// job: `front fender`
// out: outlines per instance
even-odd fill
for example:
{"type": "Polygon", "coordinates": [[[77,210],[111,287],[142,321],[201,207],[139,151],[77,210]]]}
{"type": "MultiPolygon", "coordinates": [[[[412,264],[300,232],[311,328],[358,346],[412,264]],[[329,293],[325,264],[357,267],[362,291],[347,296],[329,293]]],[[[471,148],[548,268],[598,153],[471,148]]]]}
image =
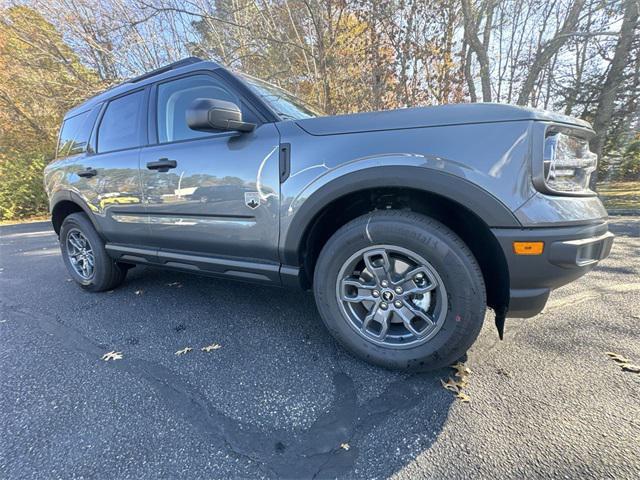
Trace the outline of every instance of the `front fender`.
{"type": "Polygon", "coordinates": [[[370,188],[393,187],[401,187],[424,191],[444,197],[463,206],[478,216],[490,227],[512,228],[521,226],[511,210],[489,192],[461,177],[429,167],[407,165],[407,155],[402,155],[393,158],[378,158],[374,161],[355,170],[351,164],[349,173],[344,173],[338,168],[326,172],[307,185],[292,199],[282,216],[282,233],[281,254],[284,264],[297,265],[299,247],[308,227],[325,206],[345,195],[370,188]],[[406,165],[397,164],[402,162],[406,165]]]}

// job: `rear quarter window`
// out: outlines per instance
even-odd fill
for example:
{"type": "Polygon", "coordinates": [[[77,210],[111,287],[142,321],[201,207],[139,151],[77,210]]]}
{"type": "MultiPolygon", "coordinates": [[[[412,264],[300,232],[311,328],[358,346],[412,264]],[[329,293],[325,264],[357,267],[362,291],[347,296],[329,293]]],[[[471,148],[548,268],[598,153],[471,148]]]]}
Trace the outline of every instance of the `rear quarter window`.
{"type": "Polygon", "coordinates": [[[99,108],[96,107],[64,120],[60,133],[57,152],[57,157],[60,158],[87,152],[89,149],[89,141],[99,108]]]}

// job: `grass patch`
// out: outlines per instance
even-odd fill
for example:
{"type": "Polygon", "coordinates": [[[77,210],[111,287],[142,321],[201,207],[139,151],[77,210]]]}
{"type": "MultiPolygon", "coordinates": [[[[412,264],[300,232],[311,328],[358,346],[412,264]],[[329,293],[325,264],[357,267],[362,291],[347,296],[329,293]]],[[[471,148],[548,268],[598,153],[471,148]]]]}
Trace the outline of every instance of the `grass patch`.
{"type": "Polygon", "coordinates": [[[628,210],[640,210],[640,181],[617,181],[613,182],[608,182],[597,185],[597,191],[606,208],[609,210],[623,209],[628,210]]]}
{"type": "Polygon", "coordinates": [[[50,220],[50,215],[40,215],[36,216],[32,216],[24,218],[18,219],[0,219],[0,226],[1,226],[30,223],[42,221],[46,221],[50,220]]]}

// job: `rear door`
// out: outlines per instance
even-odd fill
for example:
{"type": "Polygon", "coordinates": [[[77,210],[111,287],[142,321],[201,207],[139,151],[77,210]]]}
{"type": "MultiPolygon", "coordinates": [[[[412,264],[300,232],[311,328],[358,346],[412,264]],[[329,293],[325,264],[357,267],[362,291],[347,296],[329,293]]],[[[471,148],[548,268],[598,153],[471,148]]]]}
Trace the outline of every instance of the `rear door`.
{"type": "Polygon", "coordinates": [[[146,107],[148,92],[145,88],[109,100],[100,110],[97,126],[92,136],[93,150],[84,159],[77,174],[78,178],[74,185],[81,194],[94,214],[104,236],[108,242],[143,245],[149,242],[150,231],[144,216],[143,194],[140,181],[139,166],[140,146],[146,142],[146,107]]]}
{"type": "Polygon", "coordinates": [[[141,172],[148,216],[154,245],[159,248],[159,256],[167,258],[185,254],[182,258],[189,263],[197,260],[187,255],[204,256],[235,257],[247,262],[277,262],[279,187],[279,133],[273,123],[263,123],[260,117],[230,85],[211,72],[198,72],[156,84],[151,92],[149,130],[156,145],[143,148],[141,154],[141,172]],[[196,98],[211,98],[232,101],[241,107],[244,120],[259,124],[253,132],[245,133],[223,131],[211,132],[192,131],[186,124],[186,110],[196,98]],[[176,165],[165,170],[154,169],[158,161],[168,161],[176,165]]]}

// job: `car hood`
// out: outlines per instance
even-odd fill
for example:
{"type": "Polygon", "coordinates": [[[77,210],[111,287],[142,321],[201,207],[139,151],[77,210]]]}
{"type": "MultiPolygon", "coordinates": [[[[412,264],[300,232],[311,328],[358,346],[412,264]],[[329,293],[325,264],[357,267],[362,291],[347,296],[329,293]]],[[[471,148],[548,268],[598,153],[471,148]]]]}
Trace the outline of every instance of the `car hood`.
{"type": "Polygon", "coordinates": [[[591,128],[589,123],[579,119],[547,111],[496,103],[476,103],[472,104],[458,104],[428,107],[410,108],[385,111],[310,118],[296,121],[301,128],[311,135],[332,135],[376,131],[456,125],[536,120],[541,121],[548,121],[591,128]]]}

